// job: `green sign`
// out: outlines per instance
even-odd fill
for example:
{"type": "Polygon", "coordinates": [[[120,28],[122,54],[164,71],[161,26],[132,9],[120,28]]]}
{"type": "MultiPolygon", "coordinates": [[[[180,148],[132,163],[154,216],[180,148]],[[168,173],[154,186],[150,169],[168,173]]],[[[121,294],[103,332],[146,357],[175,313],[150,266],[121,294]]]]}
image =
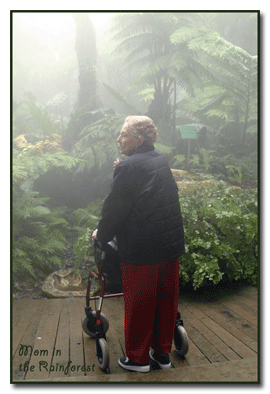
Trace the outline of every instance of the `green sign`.
{"type": "Polygon", "coordinates": [[[197,139],[197,132],[195,127],[193,126],[180,126],[180,130],[182,139],[197,139]]]}

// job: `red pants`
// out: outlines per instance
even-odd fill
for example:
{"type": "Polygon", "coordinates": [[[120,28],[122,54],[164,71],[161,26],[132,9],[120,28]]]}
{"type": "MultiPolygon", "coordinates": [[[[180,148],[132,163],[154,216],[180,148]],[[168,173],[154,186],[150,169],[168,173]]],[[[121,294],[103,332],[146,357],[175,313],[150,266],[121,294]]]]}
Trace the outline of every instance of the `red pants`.
{"type": "Polygon", "coordinates": [[[123,263],[122,268],[123,287],[125,306],[125,344],[127,357],[132,361],[141,364],[145,364],[149,362],[149,351],[150,347],[162,354],[167,354],[171,352],[172,343],[175,326],[178,307],[179,277],[179,260],[177,259],[152,265],[134,265],[123,263]]]}

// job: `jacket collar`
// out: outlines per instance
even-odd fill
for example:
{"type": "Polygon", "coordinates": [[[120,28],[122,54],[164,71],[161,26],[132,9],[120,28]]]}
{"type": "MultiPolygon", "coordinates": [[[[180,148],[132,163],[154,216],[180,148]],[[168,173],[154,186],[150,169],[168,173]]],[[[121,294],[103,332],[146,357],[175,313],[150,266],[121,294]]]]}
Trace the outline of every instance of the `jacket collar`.
{"type": "Polygon", "coordinates": [[[151,151],[155,150],[154,145],[150,144],[152,145],[146,144],[145,141],[142,145],[137,148],[136,148],[132,151],[131,152],[129,156],[131,156],[135,154],[148,152],[151,151]]]}

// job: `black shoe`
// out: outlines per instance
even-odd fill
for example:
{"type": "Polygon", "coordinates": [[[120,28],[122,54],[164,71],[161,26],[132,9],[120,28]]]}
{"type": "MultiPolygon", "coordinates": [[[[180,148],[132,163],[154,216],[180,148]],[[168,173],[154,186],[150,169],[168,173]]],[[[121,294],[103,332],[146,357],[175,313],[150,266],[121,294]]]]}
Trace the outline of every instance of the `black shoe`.
{"type": "Polygon", "coordinates": [[[150,370],[150,365],[148,364],[139,364],[135,363],[128,359],[128,357],[122,357],[118,359],[118,362],[121,367],[127,370],[139,372],[149,372],[150,370]]]}
{"type": "Polygon", "coordinates": [[[152,360],[158,363],[161,369],[168,369],[171,367],[171,363],[170,358],[168,354],[160,354],[155,351],[152,349],[150,349],[149,355],[152,360]]]}

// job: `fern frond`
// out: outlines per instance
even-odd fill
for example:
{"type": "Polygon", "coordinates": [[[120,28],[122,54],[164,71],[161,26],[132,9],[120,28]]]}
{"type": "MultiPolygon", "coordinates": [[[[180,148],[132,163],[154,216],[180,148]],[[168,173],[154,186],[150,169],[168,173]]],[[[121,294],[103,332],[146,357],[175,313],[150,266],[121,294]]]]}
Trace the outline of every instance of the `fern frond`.
{"type": "Polygon", "coordinates": [[[24,180],[28,178],[28,173],[25,168],[24,166],[14,165],[13,164],[12,173],[12,174],[14,182],[18,182],[22,180],[24,180]]]}
{"type": "Polygon", "coordinates": [[[73,217],[76,223],[80,225],[83,224],[89,224],[89,225],[98,220],[98,217],[89,213],[86,209],[80,208],[73,212],[73,217]]]}
{"type": "Polygon", "coordinates": [[[52,256],[47,257],[47,262],[52,266],[56,266],[63,267],[63,261],[57,256],[54,255],[52,256]]]}
{"type": "Polygon", "coordinates": [[[46,135],[53,134],[51,133],[56,133],[56,129],[55,125],[53,121],[47,112],[45,108],[43,108],[32,101],[31,100],[27,100],[27,104],[28,106],[33,120],[39,128],[42,133],[46,135]]]}
{"type": "Polygon", "coordinates": [[[171,43],[176,44],[181,44],[186,43],[195,38],[199,36],[204,35],[207,31],[207,29],[203,27],[198,28],[198,27],[191,25],[186,25],[182,26],[173,33],[170,37],[170,39],[171,43]]]}
{"type": "Polygon", "coordinates": [[[160,143],[155,143],[155,148],[166,156],[170,156],[172,153],[174,148],[171,147],[160,143]]]}
{"type": "Polygon", "coordinates": [[[16,253],[15,253],[13,258],[13,262],[12,269],[13,267],[13,272],[18,273],[22,270],[23,272],[28,273],[33,277],[36,278],[36,276],[35,272],[33,268],[33,265],[32,260],[24,256],[25,257],[22,257],[16,256],[16,253]]]}
{"type": "Polygon", "coordinates": [[[136,107],[129,103],[127,99],[121,94],[115,90],[112,86],[109,85],[104,82],[102,82],[103,86],[109,91],[111,95],[119,101],[119,102],[124,104],[131,112],[135,114],[135,113],[139,113],[139,111],[136,107]]]}

